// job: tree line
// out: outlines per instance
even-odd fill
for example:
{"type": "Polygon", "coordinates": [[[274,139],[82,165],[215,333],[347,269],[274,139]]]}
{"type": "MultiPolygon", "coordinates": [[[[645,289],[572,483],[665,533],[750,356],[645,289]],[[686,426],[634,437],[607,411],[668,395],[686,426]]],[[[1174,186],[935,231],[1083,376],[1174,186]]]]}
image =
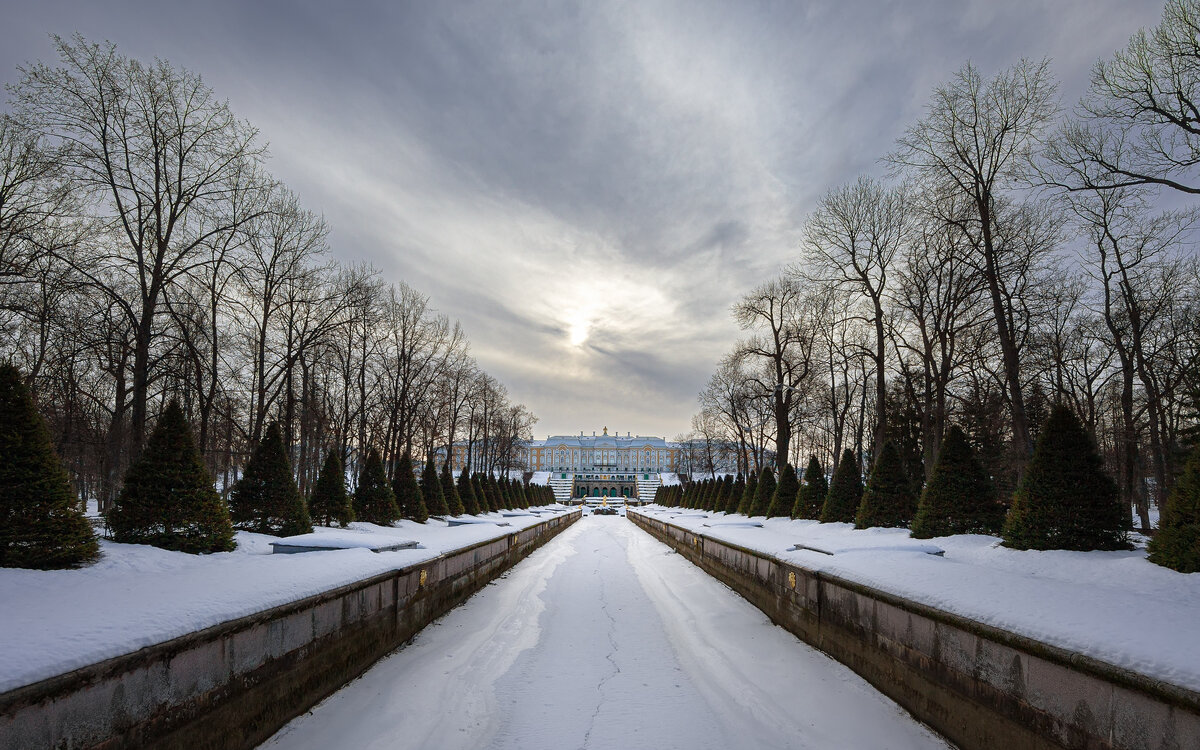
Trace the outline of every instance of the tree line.
{"type": "Polygon", "coordinates": [[[969,62],[934,89],[923,112],[882,159],[886,176],[865,176],[827,191],[804,223],[799,258],[734,304],[733,318],[745,332],[703,388],[689,438],[702,447],[697,471],[711,477],[725,448],[735,446],[736,472],[746,477],[807,463],[811,456],[836,479],[845,460],[867,476],[883,461],[897,464],[913,489],[931,484],[946,437],[959,427],[1001,504],[1006,506],[1032,468],[1035,443],[1057,404],[1070,410],[1096,448],[1126,515],[1149,533],[1153,507],[1163,508],[1163,521],[1198,524],[1165,507],[1196,438],[1200,404],[1200,270],[1193,242],[1199,210],[1188,197],[1200,192],[1200,100],[1200,2],[1169,0],[1159,26],[1135,33],[1124,50],[1095,64],[1089,89],[1080,102],[1064,111],[1048,61],[1022,60],[989,76],[969,62]]]}
{"type": "Polygon", "coordinates": [[[360,475],[372,450],[390,476],[414,457],[419,466],[445,446],[466,442],[485,477],[520,465],[520,443],[530,438],[535,417],[474,361],[460,325],[434,310],[428,297],[404,283],[387,283],[370,267],[331,260],[328,224],[267,170],[267,150],[254,126],[238,118],[197,75],[160,60],[147,63],[125,57],[111,44],[95,44],[78,37],[55,39],[59,60],[22,66],[0,125],[0,359],[20,370],[78,495],[110,508],[166,405],[175,400],[192,429],[204,464],[226,496],[272,424],[276,424],[300,493],[310,493],[331,448],[352,478],[360,475]]]}

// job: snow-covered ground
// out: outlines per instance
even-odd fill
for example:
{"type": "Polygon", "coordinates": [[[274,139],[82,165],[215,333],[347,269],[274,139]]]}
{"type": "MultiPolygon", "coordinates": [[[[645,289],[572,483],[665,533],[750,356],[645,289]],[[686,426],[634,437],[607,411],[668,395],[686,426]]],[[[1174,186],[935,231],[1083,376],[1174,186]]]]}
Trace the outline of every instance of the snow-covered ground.
{"type": "Polygon", "coordinates": [[[263,746],[275,749],[348,747],[524,750],[670,748],[945,748],[944,742],[849,670],[774,625],[756,608],[621,517],[599,516],[582,519],[466,603],[423,630],[414,640],[284,729],[263,746]]]}
{"type": "Polygon", "coordinates": [[[1094,657],[1105,662],[1194,690],[1200,690],[1200,574],[1185,575],[1147,562],[1145,549],[1112,552],[1022,551],[1003,548],[995,536],[961,535],[924,540],[913,540],[906,529],[855,529],[848,523],[819,524],[815,521],[755,518],[762,528],[736,524],[743,516],[663,508],[651,505],[638,512],[814,570],[826,572],[1015,633],[1094,657]],[[930,545],[945,550],[942,558],[925,553],[930,545]],[[836,554],[792,549],[797,544],[836,554]]]}
{"type": "Polygon", "coordinates": [[[354,522],[348,530],[317,527],[316,532],[343,542],[357,534],[376,544],[389,538],[419,541],[420,548],[376,553],[360,548],[272,556],[270,544],[276,537],[239,532],[236,552],[198,556],[141,545],[122,544],[101,540],[102,558],[92,566],[77,570],[41,571],[0,568],[0,693],[224,622],[435,557],[443,553],[505,535],[540,522],[553,514],[504,517],[492,512],[479,517],[509,524],[502,527],[493,523],[449,527],[445,522],[432,520],[424,525],[402,520],[394,528],[354,522]]]}

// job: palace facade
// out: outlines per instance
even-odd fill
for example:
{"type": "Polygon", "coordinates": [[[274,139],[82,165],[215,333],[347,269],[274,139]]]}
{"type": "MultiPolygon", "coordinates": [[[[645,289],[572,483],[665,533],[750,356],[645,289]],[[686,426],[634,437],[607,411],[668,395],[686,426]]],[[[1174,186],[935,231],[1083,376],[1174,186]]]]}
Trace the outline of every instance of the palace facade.
{"type": "MultiPolygon", "coordinates": [[[[525,444],[520,453],[521,468],[533,472],[546,472],[550,483],[561,500],[591,496],[605,496],[635,498],[649,496],[661,483],[661,473],[679,473],[684,457],[683,447],[659,437],[610,434],[605,427],[601,433],[549,436],[544,440],[532,440],[525,444]]],[[[464,468],[467,462],[467,445],[460,443],[453,446],[451,468],[456,471],[464,468]]],[[[477,467],[483,463],[476,454],[470,464],[477,467]]],[[[445,448],[438,451],[439,460],[444,460],[445,448]]],[[[477,443],[474,447],[477,454],[482,448],[477,443]]]]}
{"type": "Polygon", "coordinates": [[[544,440],[534,440],[527,445],[525,458],[527,467],[533,471],[566,472],[578,474],[657,473],[677,471],[680,452],[679,446],[660,437],[609,435],[606,427],[600,436],[569,435],[549,436],[544,440]]]}

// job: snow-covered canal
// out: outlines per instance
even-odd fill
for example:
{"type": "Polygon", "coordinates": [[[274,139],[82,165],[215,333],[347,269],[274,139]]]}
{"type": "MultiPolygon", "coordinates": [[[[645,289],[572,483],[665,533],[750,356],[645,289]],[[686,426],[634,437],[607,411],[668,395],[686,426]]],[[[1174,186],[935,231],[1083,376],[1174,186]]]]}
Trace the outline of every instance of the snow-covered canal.
{"type": "Polygon", "coordinates": [[[273,748],[496,748],[530,750],[673,748],[816,748],[861,749],[945,747],[945,743],[847,669],[771,623],[759,610],[621,517],[585,517],[522,563],[309,713],[294,720],[263,746],[273,748]]]}

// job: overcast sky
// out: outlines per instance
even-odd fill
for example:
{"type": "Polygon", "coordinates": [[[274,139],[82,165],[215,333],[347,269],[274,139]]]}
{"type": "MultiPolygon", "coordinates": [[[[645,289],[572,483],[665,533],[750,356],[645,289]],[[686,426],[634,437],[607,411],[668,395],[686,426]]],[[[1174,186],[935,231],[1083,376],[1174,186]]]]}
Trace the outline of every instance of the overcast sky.
{"type": "Polygon", "coordinates": [[[609,429],[671,437],[687,429],[697,392],[738,335],[728,313],[734,299],[796,257],[801,222],[822,193],[863,173],[884,174],[879,161],[906,125],[919,116],[932,88],[970,59],[987,75],[1023,57],[1050,57],[1068,105],[1083,92],[1094,60],[1118,50],[1137,29],[1157,23],[1162,0],[939,0],[767,2],[517,2],[74,2],[1,0],[0,80],[14,82],[22,62],[55,59],[49,33],[113,41],[126,56],[159,57],[196,72],[270,143],[271,169],[331,224],[333,253],[346,261],[366,261],[429,295],[436,309],[463,322],[477,360],[540,418],[535,435],[609,429]]]}

